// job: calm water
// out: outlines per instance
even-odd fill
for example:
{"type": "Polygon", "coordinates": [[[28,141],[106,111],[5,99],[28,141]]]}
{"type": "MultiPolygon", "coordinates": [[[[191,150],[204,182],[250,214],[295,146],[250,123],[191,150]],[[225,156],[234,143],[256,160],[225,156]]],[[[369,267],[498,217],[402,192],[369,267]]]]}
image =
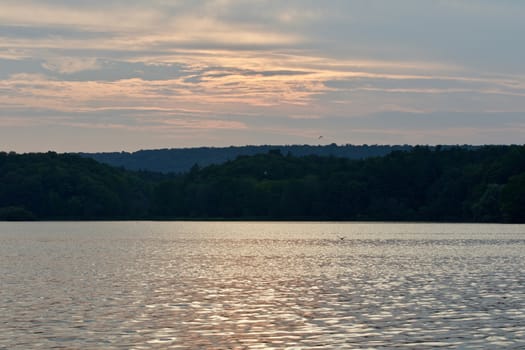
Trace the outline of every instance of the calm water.
{"type": "Polygon", "coordinates": [[[436,348],[525,348],[525,226],[502,225],[303,223],[0,223],[0,349],[287,349],[436,348]]]}

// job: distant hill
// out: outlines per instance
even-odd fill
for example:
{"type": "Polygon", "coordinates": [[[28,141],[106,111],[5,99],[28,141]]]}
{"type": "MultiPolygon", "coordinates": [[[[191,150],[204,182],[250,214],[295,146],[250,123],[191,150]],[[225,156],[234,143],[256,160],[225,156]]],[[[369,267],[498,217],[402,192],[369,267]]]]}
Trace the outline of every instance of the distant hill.
{"type": "Polygon", "coordinates": [[[271,150],[278,150],[284,155],[290,154],[296,157],[313,155],[322,156],[331,156],[350,159],[362,159],[387,155],[394,151],[409,151],[413,146],[405,145],[341,145],[331,144],[318,146],[308,145],[269,145],[232,147],[207,147],[172,149],[142,150],[134,152],[81,153],[82,156],[92,158],[100,162],[130,170],[142,170],[165,173],[181,173],[189,171],[193,165],[197,164],[202,167],[214,164],[221,164],[234,159],[242,155],[266,154],[271,150]]]}

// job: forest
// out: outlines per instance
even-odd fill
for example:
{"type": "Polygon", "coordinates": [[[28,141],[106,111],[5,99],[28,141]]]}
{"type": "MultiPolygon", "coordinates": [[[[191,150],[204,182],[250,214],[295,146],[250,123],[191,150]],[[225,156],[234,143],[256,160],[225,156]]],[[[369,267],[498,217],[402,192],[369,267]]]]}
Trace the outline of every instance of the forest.
{"type": "Polygon", "coordinates": [[[444,222],[525,222],[525,146],[454,147],[437,147],[417,146],[405,151],[394,151],[384,156],[359,159],[312,155],[298,157],[274,148],[263,154],[240,156],[224,163],[202,167],[196,164],[184,174],[166,174],[142,171],[132,171],[114,167],[75,154],[39,153],[28,154],[0,153],[0,219],[13,220],[272,220],[419,221],[444,222]]]}

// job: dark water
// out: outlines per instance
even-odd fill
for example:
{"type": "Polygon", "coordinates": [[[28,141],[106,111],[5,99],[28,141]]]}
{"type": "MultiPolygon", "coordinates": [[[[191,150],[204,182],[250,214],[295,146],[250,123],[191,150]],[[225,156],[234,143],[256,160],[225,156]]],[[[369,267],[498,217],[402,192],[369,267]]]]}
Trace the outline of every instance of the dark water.
{"type": "Polygon", "coordinates": [[[452,348],[525,349],[525,226],[511,225],[280,223],[131,223],[0,223],[0,349],[331,349],[452,348]]]}

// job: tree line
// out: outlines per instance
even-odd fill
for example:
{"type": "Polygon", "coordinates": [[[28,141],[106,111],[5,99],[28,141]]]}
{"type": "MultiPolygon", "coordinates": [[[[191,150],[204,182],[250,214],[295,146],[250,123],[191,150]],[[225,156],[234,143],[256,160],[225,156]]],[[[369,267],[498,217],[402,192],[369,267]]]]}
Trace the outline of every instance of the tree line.
{"type": "Polygon", "coordinates": [[[249,156],[240,156],[223,164],[200,167],[196,164],[188,172],[178,175],[131,171],[113,167],[77,155],[49,153],[33,154],[0,153],[0,219],[63,219],[67,220],[116,219],[237,219],[260,220],[363,220],[461,222],[525,222],[525,146],[441,147],[416,146],[407,151],[395,151],[385,156],[355,160],[330,156],[308,156],[298,157],[276,150],[249,156]]]}

